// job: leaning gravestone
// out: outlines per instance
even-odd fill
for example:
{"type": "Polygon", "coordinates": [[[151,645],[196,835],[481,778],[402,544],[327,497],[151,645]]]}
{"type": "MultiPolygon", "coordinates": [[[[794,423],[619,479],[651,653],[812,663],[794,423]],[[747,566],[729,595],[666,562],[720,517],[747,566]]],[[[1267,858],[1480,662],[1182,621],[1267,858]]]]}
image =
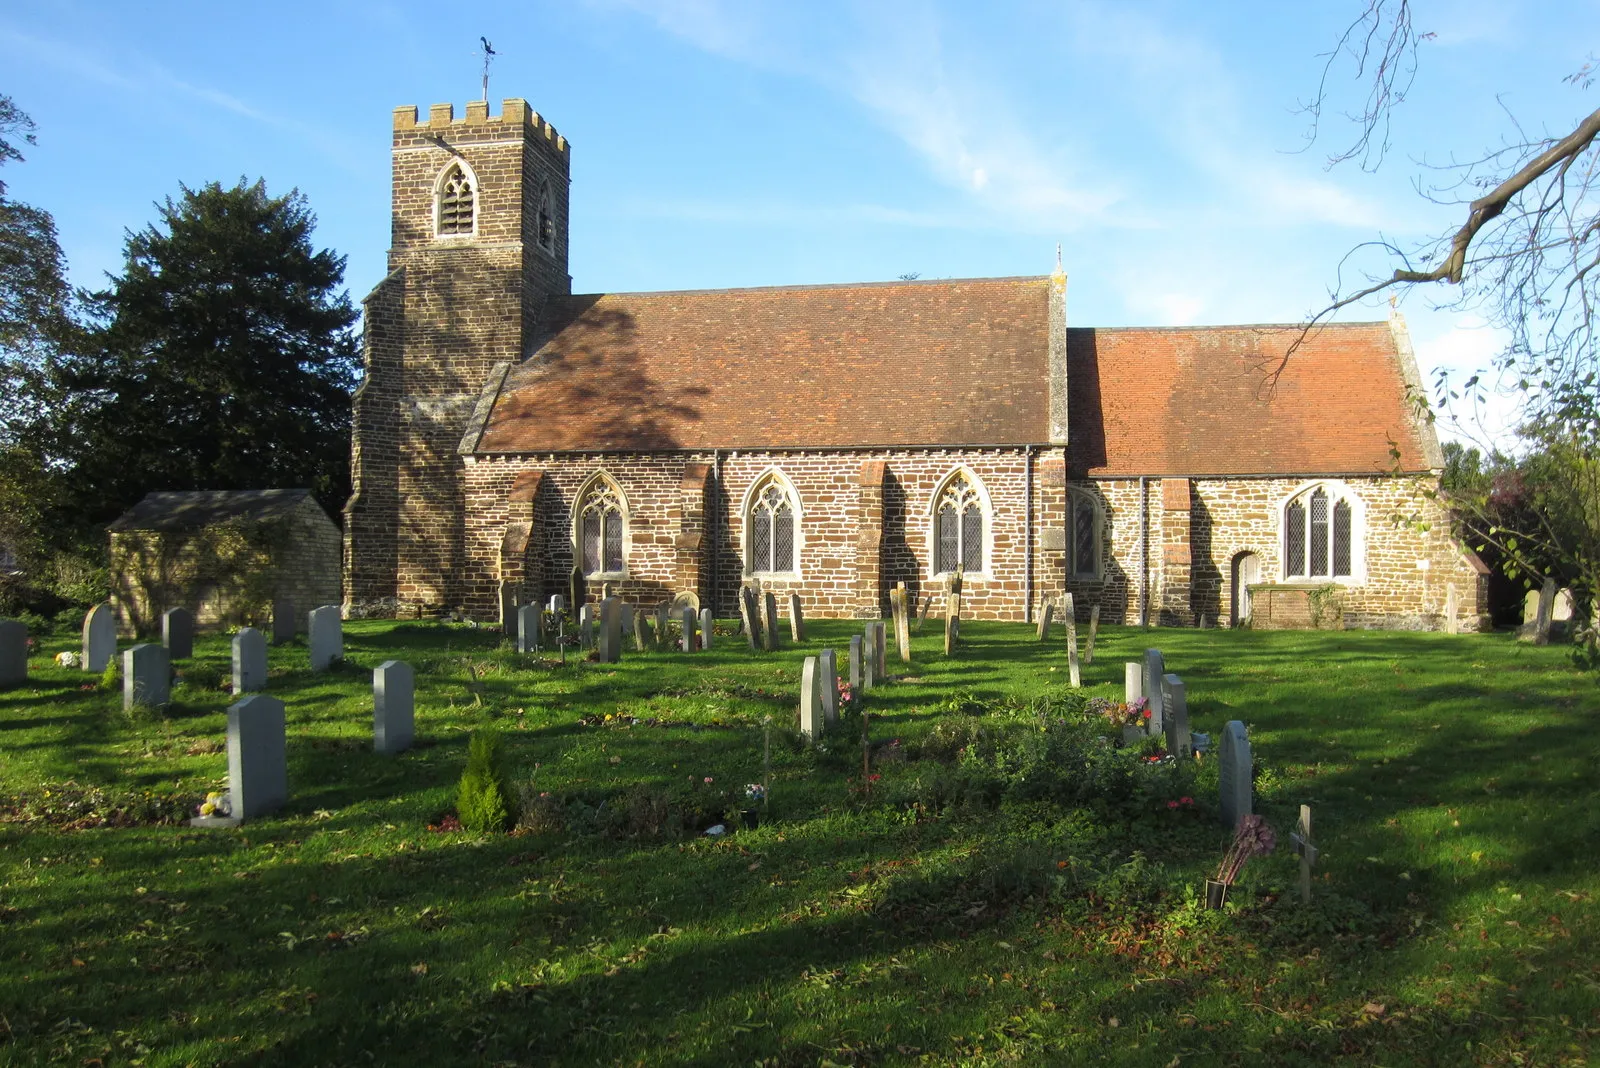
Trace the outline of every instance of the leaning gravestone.
{"type": "Polygon", "coordinates": [[[933,601],[933,595],[930,593],[924,595],[918,617],[916,630],[920,634],[932,605],[933,601]]]}
{"type": "Polygon", "coordinates": [[[770,591],[763,593],[763,615],[762,624],[765,647],[769,652],[780,648],[780,639],[778,631],[778,615],[775,595],[770,591]]]}
{"type": "Polygon", "coordinates": [[[622,640],[621,619],[621,602],[616,596],[609,596],[601,602],[599,613],[598,658],[600,663],[618,663],[621,659],[622,640]]]}
{"type": "Polygon", "coordinates": [[[820,694],[825,722],[829,724],[836,723],[839,717],[837,664],[835,650],[827,647],[818,655],[818,662],[820,694]]]}
{"type": "Polygon", "coordinates": [[[170,700],[171,666],[165,647],[153,643],[137,644],[123,653],[123,707],[126,712],[136,704],[152,707],[164,707],[170,700]]]}
{"type": "Polygon", "coordinates": [[[820,689],[820,674],[817,656],[809,656],[804,659],[801,677],[800,698],[800,732],[809,742],[820,736],[824,723],[824,713],[820,689]]]}
{"type": "Polygon", "coordinates": [[[694,653],[696,646],[696,614],[693,606],[685,605],[681,611],[681,651],[687,653],[694,653]]]}
{"type": "Polygon", "coordinates": [[[864,652],[864,643],[862,635],[851,636],[849,651],[849,681],[853,703],[859,704],[862,692],[866,688],[867,674],[864,652]]]}
{"type": "Polygon", "coordinates": [[[1178,675],[1169,673],[1163,676],[1163,706],[1165,714],[1166,751],[1182,759],[1186,759],[1192,755],[1192,744],[1187,711],[1186,686],[1178,675]]]}
{"type": "Polygon", "coordinates": [[[754,594],[749,586],[741,586],[739,594],[739,604],[742,628],[746,636],[749,649],[755,651],[763,647],[760,632],[759,615],[754,594]]]}
{"type": "Polygon", "coordinates": [[[702,649],[709,650],[713,647],[714,620],[712,610],[708,608],[703,608],[700,613],[699,623],[702,649]]]}
{"type": "Polygon", "coordinates": [[[26,625],[18,621],[5,620],[0,622],[0,687],[18,685],[26,681],[28,664],[27,649],[28,636],[26,625]]]}
{"type": "Polygon", "coordinates": [[[539,653],[542,643],[542,619],[543,613],[539,606],[530,604],[517,608],[517,652],[524,654],[539,653]]]}
{"type": "Polygon", "coordinates": [[[653,643],[654,639],[650,631],[650,625],[644,611],[637,611],[632,614],[632,631],[635,644],[636,652],[643,653],[647,651],[653,643]]]}
{"type": "Polygon", "coordinates": [[[308,615],[308,641],[311,669],[315,672],[327,671],[335,662],[343,657],[341,610],[338,605],[326,605],[313,610],[308,615]]]}
{"type": "Polygon", "coordinates": [[[297,622],[293,602],[287,598],[274,599],[272,610],[272,643],[279,645],[292,642],[296,636],[297,622]]]}
{"type": "Polygon", "coordinates": [[[234,695],[239,695],[262,690],[266,687],[268,666],[266,637],[261,631],[247,627],[237,631],[232,640],[232,678],[234,695]]]}
{"type": "Polygon", "coordinates": [[[102,673],[116,652],[117,640],[115,615],[109,604],[98,604],[89,610],[85,617],[82,637],[84,670],[95,673],[102,673]]]}
{"type": "Polygon", "coordinates": [[[390,660],[380,664],[373,674],[374,720],[374,746],[376,752],[384,754],[398,753],[410,747],[414,736],[414,673],[412,668],[404,662],[390,660]]]}
{"type": "Polygon", "coordinates": [[[1154,734],[1164,730],[1164,711],[1161,699],[1161,682],[1165,674],[1164,657],[1159,649],[1150,648],[1145,651],[1142,685],[1143,696],[1147,699],[1151,715],[1148,722],[1149,733],[1154,734]]]}
{"type": "Polygon", "coordinates": [[[194,616],[187,608],[178,607],[170,609],[163,613],[161,622],[162,644],[167,650],[169,659],[173,661],[191,659],[193,654],[194,616]]]}
{"type": "Polygon", "coordinates": [[[1536,645],[1548,644],[1550,637],[1556,590],[1555,580],[1546,578],[1539,594],[1533,640],[1536,645]]]}
{"type": "Polygon", "coordinates": [[[1084,656],[1084,664],[1092,664],[1094,659],[1094,652],[1100,616],[1100,606],[1096,604],[1091,606],[1088,635],[1084,656]]]}
{"type": "Polygon", "coordinates": [[[1227,723],[1222,731],[1219,771],[1220,808],[1222,822],[1231,830],[1237,829],[1240,820],[1252,811],[1252,753],[1245,726],[1241,721],[1234,720],[1227,723]]]}
{"type": "Polygon", "coordinates": [[[228,750],[230,797],[233,819],[242,821],[264,815],[282,806],[287,800],[286,743],[285,711],[282,702],[266,695],[253,695],[228,707],[228,750]]]}
{"type": "Polygon", "coordinates": [[[802,607],[799,595],[793,592],[789,595],[788,604],[788,610],[791,641],[799,643],[804,641],[804,620],[802,607]]]}
{"type": "Polygon", "coordinates": [[[1046,599],[1042,601],[1036,632],[1036,641],[1043,642],[1047,640],[1050,628],[1053,620],[1054,604],[1052,600],[1046,599]]]}

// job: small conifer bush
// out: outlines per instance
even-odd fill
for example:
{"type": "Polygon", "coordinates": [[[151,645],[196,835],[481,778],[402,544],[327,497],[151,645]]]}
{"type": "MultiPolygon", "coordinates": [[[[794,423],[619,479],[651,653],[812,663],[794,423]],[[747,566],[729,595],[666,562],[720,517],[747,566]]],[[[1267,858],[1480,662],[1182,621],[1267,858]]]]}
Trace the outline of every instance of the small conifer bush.
{"type": "Polygon", "coordinates": [[[478,728],[470,737],[467,764],[458,786],[457,809],[462,827],[468,831],[484,833],[504,831],[515,816],[515,804],[506,773],[503,740],[498,731],[488,728],[478,728]]]}
{"type": "Polygon", "coordinates": [[[119,692],[122,688],[121,656],[114,653],[108,659],[105,667],[100,676],[99,686],[102,691],[111,692],[119,692]]]}

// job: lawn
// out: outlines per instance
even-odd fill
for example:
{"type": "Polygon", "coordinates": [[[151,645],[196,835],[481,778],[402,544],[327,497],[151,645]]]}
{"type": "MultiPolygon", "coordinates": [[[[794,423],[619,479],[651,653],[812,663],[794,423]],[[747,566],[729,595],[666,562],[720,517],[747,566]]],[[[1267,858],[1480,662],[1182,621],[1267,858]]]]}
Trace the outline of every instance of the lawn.
{"type": "Polygon", "coordinates": [[[969,623],[954,660],[931,624],[902,666],[890,645],[892,683],[867,695],[872,740],[899,739],[910,760],[878,763],[863,782],[858,718],[811,751],[792,734],[801,658],[829,644],[844,652],[856,624],[814,621],[805,643],[758,655],[730,634],[706,654],[629,653],[620,665],[540,662],[514,654],[491,632],[453,624],[349,622],[343,668],[313,676],[303,644],[273,649],[269,691],[288,706],[290,803],[282,813],[233,831],[195,831],[172,821],[225,781],[226,638],[203,638],[168,711],[130,717],[83,672],[49,666],[74,637],[42,638],[29,684],[0,697],[0,1064],[743,1064],[1586,1064],[1600,1048],[1600,692],[1560,649],[1518,645],[1505,636],[1102,629],[1086,693],[1120,697],[1124,663],[1154,644],[1186,682],[1196,731],[1243,719],[1257,755],[1257,807],[1279,833],[1279,850],[1250,864],[1221,912],[1196,903],[1228,840],[1217,818],[1215,761],[1177,767],[1106,749],[1093,777],[1004,774],[982,764],[988,746],[1038,753],[1052,721],[1080,734],[1059,628],[1046,646],[1024,625],[969,623]],[[446,829],[471,730],[500,727],[529,813],[518,833],[484,836],[446,829]],[[370,668],[393,657],[417,667],[417,747],[395,758],[372,753],[370,668]],[[771,743],[770,811],[759,827],[708,838],[698,830],[730,796],[763,777],[763,743],[771,743]],[[1301,905],[1288,833],[1301,803],[1313,806],[1320,857],[1312,905],[1301,905]],[[1169,807],[1187,789],[1197,805],[1169,807]]]}

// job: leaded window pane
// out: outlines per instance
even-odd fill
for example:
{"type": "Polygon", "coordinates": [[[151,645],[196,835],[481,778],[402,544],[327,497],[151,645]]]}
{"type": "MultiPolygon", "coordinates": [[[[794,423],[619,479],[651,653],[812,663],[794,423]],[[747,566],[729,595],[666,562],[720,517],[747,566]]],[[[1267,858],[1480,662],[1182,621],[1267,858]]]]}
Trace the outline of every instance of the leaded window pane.
{"type": "Polygon", "coordinates": [[[983,516],[978,506],[974,503],[968,505],[962,514],[961,533],[962,549],[961,556],[963,568],[967,571],[977,572],[983,569],[983,516]]]}
{"type": "Polygon", "coordinates": [[[598,573],[601,569],[601,536],[602,516],[597,512],[591,511],[582,516],[582,566],[586,574],[598,573]]]}
{"type": "Polygon", "coordinates": [[[1096,534],[1096,510],[1092,502],[1079,498],[1075,503],[1073,545],[1073,572],[1080,575],[1093,574],[1097,571],[1096,534]]]}
{"type": "Polygon", "coordinates": [[[1329,572],[1329,504],[1327,494],[1319,488],[1312,495],[1310,501],[1310,568],[1308,574],[1312,576],[1327,576],[1329,572]]]}
{"type": "Polygon", "coordinates": [[[751,517],[751,565],[753,570],[758,571],[771,570],[770,564],[772,539],[772,514],[763,508],[758,508],[751,517]]]}
{"type": "Polygon", "coordinates": [[[1348,502],[1341,500],[1334,505],[1332,538],[1333,548],[1333,568],[1332,573],[1334,577],[1349,577],[1352,573],[1352,510],[1348,502]]]}
{"type": "Polygon", "coordinates": [[[604,554],[605,570],[612,573],[617,573],[623,571],[623,527],[621,514],[615,511],[607,511],[604,516],[604,524],[605,550],[604,554]]]}
{"type": "Polygon", "coordinates": [[[946,503],[938,511],[937,533],[939,548],[938,572],[954,572],[960,564],[960,532],[957,520],[957,514],[953,504],[946,503]]]}
{"type": "Polygon", "coordinates": [[[1286,510],[1284,547],[1286,576],[1305,576],[1306,517],[1304,505],[1297,500],[1291,503],[1286,510]]]}
{"type": "Polygon", "coordinates": [[[773,536],[772,570],[776,572],[786,572],[794,570],[794,514],[785,501],[774,511],[772,520],[773,536]]]}

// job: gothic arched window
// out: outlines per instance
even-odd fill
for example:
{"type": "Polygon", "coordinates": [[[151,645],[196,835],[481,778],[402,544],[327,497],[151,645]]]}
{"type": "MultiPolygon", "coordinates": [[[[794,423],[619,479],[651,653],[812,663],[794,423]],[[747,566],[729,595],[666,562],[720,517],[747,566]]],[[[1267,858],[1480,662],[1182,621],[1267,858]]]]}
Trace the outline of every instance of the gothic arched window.
{"type": "Polygon", "coordinates": [[[933,539],[936,574],[950,573],[960,569],[967,572],[980,572],[984,569],[987,518],[983,498],[972,476],[959,470],[943,484],[935,498],[933,513],[933,539]]]}
{"type": "Polygon", "coordinates": [[[781,476],[774,474],[766,477],[750,496],[746,516],[748,568],[753,574],[789,574],[798,571],[799,545],[799,512],[792,488],[781,476]]]}
{"type": "Polygon", "coordinates": [[[1347,490],[1334,484],[1319,484],[1301,490],[1284,503],[1282,517],[1283,547],[1283,575],[1285,579],[1350,579],[1357,575],[1360,562],[1360,544],[1359,501],[1347,490]]]}
{"type": "Polygon", "coordinates": [[[436,233],[440,236],[472,235],[475,231],[476,188],[473,176],[457,161],[451,164],[441,176],[436,193],[436,233]]]}
{"type": "Polygon", "coordinates": [[[1067,547],[1068,573],[1074,577],[1080,578],[1099,577],[1101,570],[1101,510],[1093,495],[1083,490],[1069,488],[1068,497],[1069,506],[1067,547]]]}
{"type": "Polygon", "coordinates": [[[594,479],[581,498],[577,510],[577,544],[581,568],[586,576],[620,575],[625,571],[626,510],[619,489],[608,478],[601,476],[594,479]]]}
{"type": "Polygon", "coordinates": [[[540,183],[536,216],[537,224],[537,237],[539,245],[547,250],[554,250],[555,231],[549,182],[544,181],[540,183]]]}

